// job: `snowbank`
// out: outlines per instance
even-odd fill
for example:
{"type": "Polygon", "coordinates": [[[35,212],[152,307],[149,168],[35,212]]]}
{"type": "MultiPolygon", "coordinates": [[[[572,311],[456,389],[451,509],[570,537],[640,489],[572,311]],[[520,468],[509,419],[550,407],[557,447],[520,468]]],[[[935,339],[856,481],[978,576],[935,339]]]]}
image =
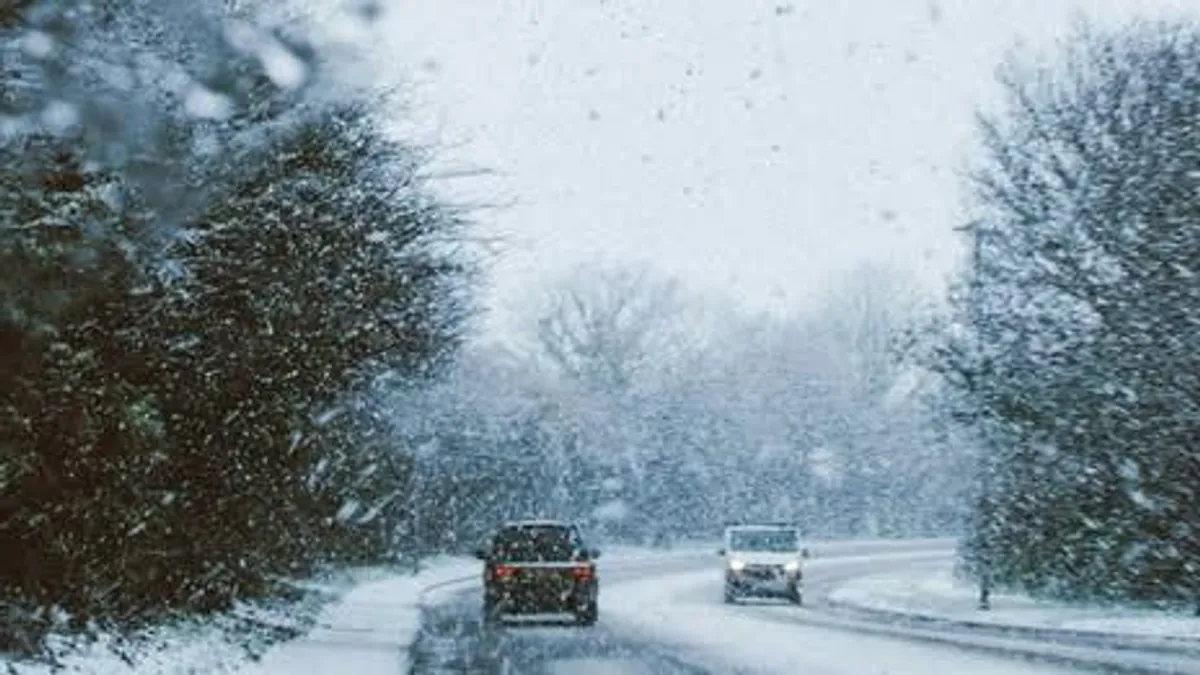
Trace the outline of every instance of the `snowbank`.
{"type": "Polygon", "coordinates": [[[43,664],[7,663],[0,657],[0,668],[14,675],[86,674],[91,675],[192,675],[196,673],[236,675],[295,675],[346,672],[362,675],[406,673],[404,657],[419,625],[419,604],[423,589],[457,579],[476,578],[479,563],[469,559],[445,557],[423,561],[419,574],[402,574],[382,569],[352,570],[329,582],[305,584],[320,593],[308,602],[244,606],[228,615],[205,619],[172,622],[141,633],[133,641],[119,641],[109,635],[87,644],[59,642],[61,670],[43,664]],[[256,621],[254,631],[244,628],[247,617],[256,621]],[[256,663],[252,655],[263,655],[256,663]]]}
{"type": "Polygon", "coordinates": [[[307,602],[243,605],[228,614],[171,621],[127,637],[102,634],[91,640],[75,637],[53,636],[48,640],[51,650],[59,656],[58,669],[46,664],[21,661],[8,662],[0,656],[0,667],[15,675],[47,675],[51,673],[80,673],[91,675],[190,675],[197,673],[233,673],[253,655],[264,653],[273,642],[289,639],[305,631],[319,610],[320,598],[314,597],[307,602]]]}
{"type": "Polygon", "coordinates": [[[830,594],[831,601],[861,609],[903,614],[924,618],[1026,628],[1042,628],[1118,635],[1163,637],[1200,640],[1200,619],[1190,614],[1117,607],[1089,606],[1041,600],[1014,593],[993,593],[990,598],[992,609],[988,611],[977,610],[978,587],[953,577],[952,563],[939,562],[935,564],[905,567],[889,573],[862,577],[846,582],[830,594]]]}
{"type": "Polygon", "coordinates": [[[394,576],[358,586],[345,595],[341,601],[326,608],[311,631],[300,639],[279,645],[267,653],[261,660],[238,671],[239,675],[298,675],[348,672],[357,675],[407,675],[407,652],[420,627],[420,606],[425,595],[439,586],[475,582],[479,574],[479,562],[469,558],[443,557],[424,561],[422,571],[414,575],[394,576]]]}

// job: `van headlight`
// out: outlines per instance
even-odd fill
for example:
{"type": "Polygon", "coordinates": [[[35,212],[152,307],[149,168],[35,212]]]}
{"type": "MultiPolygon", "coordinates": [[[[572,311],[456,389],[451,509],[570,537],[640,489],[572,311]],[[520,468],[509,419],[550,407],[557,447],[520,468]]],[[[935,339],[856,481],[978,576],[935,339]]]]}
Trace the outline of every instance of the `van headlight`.
{"type": "Polygon", "coordinates": [[[784,564],[783,568],[787,573],[792,574],[798,573],[800,570],[800,565],[799,561],[790,561],[784,564]]]}
{"type": "Polygon", "coordinates": [[[744,570],[746,566],[745,562],[741,560],[737,559],[732,559],[729,563],[729,567],[730,571],[736,572],[740,572],[744,570]]]}

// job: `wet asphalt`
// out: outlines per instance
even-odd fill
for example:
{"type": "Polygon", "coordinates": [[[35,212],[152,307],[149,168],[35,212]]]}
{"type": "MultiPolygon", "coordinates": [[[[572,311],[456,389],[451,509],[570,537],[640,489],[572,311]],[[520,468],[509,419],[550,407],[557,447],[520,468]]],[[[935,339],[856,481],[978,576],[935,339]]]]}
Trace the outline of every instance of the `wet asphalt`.
{"type": "Polygon", "coordinates": [[[410,653],[410,675],[557,675],[564,672],[579,675],[644,674],[681,675],[714,675],[718,672],[689,663],[660,645],[639,642],[634,638],[616,633],[605,626],[602,617],[599,624],[588,627],[576,626],[569,618],[532,621],[523,619],[506,621],[500,625],[486,625],[482,623],[478,589],[456,594],[448,601],[425,609],[421,631],[410,653]]]}

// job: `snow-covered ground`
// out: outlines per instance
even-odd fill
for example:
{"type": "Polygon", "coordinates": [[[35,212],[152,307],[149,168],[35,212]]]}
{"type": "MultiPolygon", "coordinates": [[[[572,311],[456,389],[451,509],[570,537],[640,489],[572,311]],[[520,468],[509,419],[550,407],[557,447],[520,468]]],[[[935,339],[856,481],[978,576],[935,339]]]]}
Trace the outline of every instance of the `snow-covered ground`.
{"type": "Polygon", "coordinates": [[[420,608],[424,593],[432,587],[476,580],[480,564],[471,558],[447,557],[425,561],[419,574],[394,576],[358,586],[345,595],[341,601],[326,608],[310,633],[300,639],[279,645],[267,653],[262,660],[237,671],[242,675],[295,675],[333,673],[353,673],[357,675],[405,675],[408,671],[405,655],[420,626],[420,608]]]}
{"type": "MultiPolygon", "coordinates": [[[[977,675],[1073,672],[1062,667],[1032,664],[894,637],[858,633],[804,620],[815,610],[774,603],[727,606],[720,599],[720,561],[715,554],[716,542],[690,542],[662,550],[609,544],[600,565],[608,570],[600,629],[658,645],[701,668],[728,667],[748,672],[885,673],[967,672],[977,675]]],[[[258,662],[250,663],[222,624],[161,629],[159,651],[142,651],[131,665],[97,646],[70,659],[71,673],[172,675],[197,672],[248,675],[351,673],[358,675],[408,675],[408,648],[417,635],[423,607],[437,604],[479,583],[479,561],[450,557],[427,561],[420,574],[362,573],[315,617],[282,610],[263,616],[264,620],[283,625],[312,627],[303,637],[272,646],[258,662]]],[[[816,557],[809,562],[810,582],[828,588],[837,582],[836,598],[891,610],[941,607],[976,619],[969,588],[956,586],[949,579],[945,541],[873,542],[812,543],[816,557]],[[861,567],[864,575],[845,583],[846,573],[861,567]]],[[[575,672],[642,672],[646,663],[615,663],[582,654],[551,665],[575,672]]],[[[1095,614],[1074,614],[1069,621],[1055,625],[1078,628],[1131,617],[1095,614]]],[[[1048,611],[1043,602],[1018,605],[1015,598],[997,596],[997,612],[1048,611]]],[[[1146,622],[1138,630],[1172,632],[1146,622]]],[[[31,669],[17,672],[40,675],[48,671],[31,669]]]]}
{"type": "MultiPolygon", "coordinates": [[[[1075,672],[1054,666],[996,659],[985,655],[894,639],[877,637],[814,626],[795,620],[808,610],[772,603],[731,606],[722,604],[719,567],[715,564],[712,569],[612,584],[606,589],[605,622],[616,630],[630,632],[677,648],[679,653],[691,655],[700,664],[721,666],[746,672],[804,673],[823,675],[856,673],[925,674],[932,672],[967,673],[974,675],[1021,675],[1075,672]]],[[[930,552],[873,554],[861,556],[832,556],[809,563],[813,576],[827,574],[853,561],[906,562],[930,557],[930,552]]]]}
{"type": "MultiPolygon", "coordinates": [[[[827,555],[847,556],[858,550],[875,554],[891,549],[908,553],[917,550],[935,549],[952,552],[955,540],[945,538],[899,539],[859,538],[834,540],[808,539],[803,544],[818,556],[827,555]]],[[[702,555],[713,556],[722,545],[720,538],[679,541],[663,547],[650,547],[625,544],[609,544],[602,547],[603,559],[607,561],[628,561],[676,556],[702,555]]]]}
{"type": "Polygon", "coordinates": [[[43,675],[47,673],[85,673],[91,675],[163,675],[234,672],[255,654],[264,653],[274,643],[306,630],[311,626],[322,606],[357,585],[379,577],[384,571],[374,568],[341,570],[321,580],[312,580],[302,584],[312,595],[300,602],[269,602],[240,605],[229,613],[199,618],[180,618],[120,638],[102,632],[93,639],[59,635],[51,636],[48,641],[52,652],[58,655],[58,669],[47,664],[16,660],[10,661],[0,654],[0,670],[17,675],[43,675]]]}
{"type": "Polygon", "coordinates": [[[477,573],[477,561],[460,558],[440,558],[423,561],[421,571],[414,575],[374,568],[343,573],[337,580],[317,585],[327,596],[339,598],[319,610],[311,604],[281,604],[272,609],[248,606],[229,616],[170,623],[142,633],[136,642],[126,644],[104,637],[89,645],[60,645],[62,671],[40,664],[6,664],[0,658],[0,668],[7,666],[13,675],[47,675],[52,672],[95,675],[176,675],[212,674],[269,675],[352,672],[361,675],[404,673],[404,654],[419,625],[419,604],[423,589],[477,573]],[[239,631],[235,618],[252,616],[263,624],[262,637],[239,631]],[[268,625],[290,632],[306,633],[301,638],[269,644],[268,625]],[[257,662],[251,661],[247,646],[263,657],[257,662]]]}
{"type": "Polygon", "coordinates": [[[551,665],[547,671],[552,675],[611,675],[616,672],[625,675],[653,675],[653,671],[647,666],[633,659],[618,661],[603,659],[595,659],[579,658],[561,660],[551,665]]]}
{"type": "Polygon", "coordinates": [[[1091,631],[1116,634],[1200,639],[1200,618],[1184,613],[1114,607],[1087,606],[1041,600],[1014,593],[992,593],[990,611],[977,610],[978,588],[954,577],[951,563],[940,561],[927,565],[904,567],[891,572],[861,577],[846,582],[829,595],[832,601],[864,609],[899,613],[957,621],[1078,631],[1091,631]]]}
{"type": "MultiPolygon", "coordinates": [[[[94,642],[82,643],[78,641],[51,640],[56,653],[60,653],[60,670],[45,664],[20,661],[7,662],[0,656],[0,668],[15,675],[44,675],[64,673],[92,675],[190,675],[194,673],[232,673],[249,658],[245,648],[264,649],[267,638],[239,632],[233,616],[222,616],[202,621],[191,620],[172,622],[141,633],[130,640],[119,640],[110,635],[101,635],[94,642]]],[[[292,605],[287,608],[270,611],[259,609],[247,610],[260,620],[285,629],[302,630],[303,618],[292,613],[304,613],[303,609],[292,605]]]]}
{"type": "Polygon", "coordinates": [[[662,547],[650,547],[625,544],[609,544],[601,547],[602,556],[600,561],[607,562],[629,562],[641,560],[652,560],[683,555],[711,554],[721,544],[716,539],[709,541],[692,541],[682,542],[662,547]]]}
{"type": "MultiPolygon", "coordinates": [[[[288,631],[305,632],[302,637],[269,645],[266,636],[258,640],[234,629],[234,615],[198,621],[180,621],[144,632],[138,642],[120,646],[110,637],[85,645],[62,645],[61,672],[97,675],[191,675],[195,673],[236,673],[240,675],[295,675],[350,672],[360,675],[408,673],[405,655],[419,627],[421,603],[437,601],[437,591],[450,592],[477,581],[480,562],[470,558],[446,557],[424,560],[419,574],[402,574],[380,569],[354,570],[336,581],[318,585],[328,595],[341,596],[317,612],[313,607],[287,604],[271,609],[245,607],[234,614],[240,617],[251,615],[264,624],[288,631]],[[245,646],[263,655],[259,661],[250,661],[245,646]]],[[[606,546],[601,566],[638,567],[711,552],[717,542],[688,542],[661,549],[622,545],[606,546]]],[[[42,664],[13,665],[16,675],[47,675],[52,669],[42,664]]]]}

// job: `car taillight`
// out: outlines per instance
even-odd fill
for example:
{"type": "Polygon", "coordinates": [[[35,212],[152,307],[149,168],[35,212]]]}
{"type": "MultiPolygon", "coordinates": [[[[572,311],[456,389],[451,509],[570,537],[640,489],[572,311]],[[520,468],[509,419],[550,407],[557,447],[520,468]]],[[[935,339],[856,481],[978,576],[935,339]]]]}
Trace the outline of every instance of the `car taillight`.
{"type": "Polygon", "coordinates": [[[507,579],[513,577],[517,574],[517,568],[503,565],[499,565],[494,568],[494,576],[498,579],[507,579]]]}
{"type": "Polygon", "coordinates": [[[592,578],[594,574],[593,568],[589,565],[577,565],[573,567],[573,575],[576,580],[587,580],[592,578]]]}

